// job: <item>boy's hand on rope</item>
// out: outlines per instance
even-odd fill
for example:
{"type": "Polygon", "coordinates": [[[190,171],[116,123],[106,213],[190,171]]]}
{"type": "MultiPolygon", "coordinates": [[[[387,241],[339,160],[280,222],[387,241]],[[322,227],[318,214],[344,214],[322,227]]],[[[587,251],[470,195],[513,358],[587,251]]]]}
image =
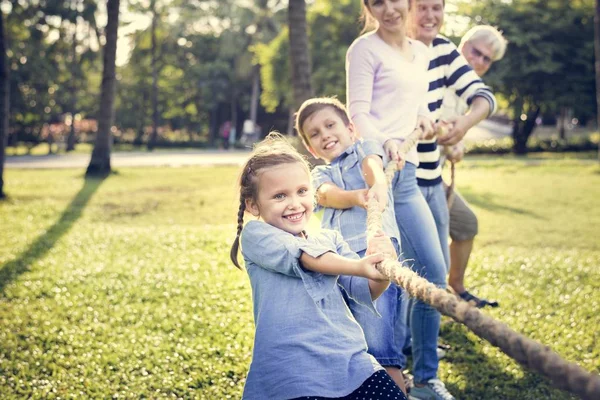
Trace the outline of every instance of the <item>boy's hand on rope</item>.
{"type": "Polygon", "coordinates": [[[373,236],[368,239],[366,254],[368,255],[373,254],[379,253],[384,254],[389,257],[395,259],[397,258],[396,249],[395,249],[391,240],[388,236],[386,236],[382,230],[378,230],[373,236]]]}
{"type": "Polygon", "coordinates": [[[366,278],[376,282],[389,282],[389,278],[382,274],[376,269],[376,265],[382,262],[387,256],[381,253],[377,253],[375,254],[367,255],[363,258],[358,260],[358,265],[360,269],[360,275],[366,278]]]}
{"type": "Polygon", "coordinates": [[[366,209],[367,207],[369,197],[369,190],[367,189],[356,189],[358,190],[353,190],[352,192],[354,196],[354,200],[355,206],[358,206],[366,209]]]}
{"type": "MultiPolygon", "coordinates": [[[[379,205],[381,211],[385,210],[388,200],[388,190],[389,188],[387,183],[375,183],[368,191],[367,197],[367,201],[372,198],[376,199],[379,205]]],[[[365,206],[366,208],[366,203],[365,206]]]]}

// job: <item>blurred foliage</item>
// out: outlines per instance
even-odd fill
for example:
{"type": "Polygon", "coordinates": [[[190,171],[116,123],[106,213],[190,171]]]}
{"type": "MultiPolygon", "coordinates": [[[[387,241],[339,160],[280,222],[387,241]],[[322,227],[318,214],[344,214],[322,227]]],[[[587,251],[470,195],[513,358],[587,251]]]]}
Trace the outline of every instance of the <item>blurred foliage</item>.
{"type": "Polygon", "coordinates": [[[469,16],[473,22],[496,26],[509,41],[505,57],[494,64],[484,79],[494,90],[508,102],[514,125],[513,134],[516,147],[525,146],[529,137],[535,128],[535,120],[540,114],[556,113],[563,107],[571,108],[580,119],[586,120],[595,115],[595,99],[593,23],[594,0],[565,1],[561,0],[482,0],[475,2],[462,2],[458,12],[469,16]]]}
{"type": "MultiPolygon", "coordinates": [[[[239,138],[243,120],[249,118],[253,78],[260,72],[261,91],[258,121],[263,127],[263,134],[272,128],[286,131],[288,113],[292,98],[286,1],[280,0],[197,0],[154,0],[157,17],[158,120],[160,126],[186,131],[190,142],[214,143],[221,123],[234,117],[239,138]]],[[[595,111],[593,60],[593,1],[483,0],[475,2],[456,0],[446,6],[465,28],[475,24],[490,24],[499,27],[510,42],[504,59],[495,63],[485,78],[499,98],[499,104],[507,109],[515,124],[514,140],[525,144],[535,126],[527,123],[537,116],[553,116],[567,106],[581,122],[592,121],[595,111]]],[[[96,19],[104,12],[103,5],[93,0],[3,1],[9,11],[6,16],[9,63],[11,70],[11,112],[9,144],[27,140],[35,142],[43,139],[44,124],[63,121],[65,116],[74,111],[81,118],[95,118],[98,111],[101,63],[99,44],[104,40],[96,19]]],[[[336,96],[345,102],[345,52],[360,31],[359,17],[361,2],[353,0],[316,0],[308,4],[307,19],[312,68],[312,86],[317,96],[336,96]]],[[[137,132],[136,143],[146,141],[152,112],[151,26],[129,32],[130,58],[117,70],[116,125],[119,130],[137,132]]],[[[149,18],[152,13],[150,0],[137,0],[129,3],[129,22],[123,18],[123,29],[137,17],[149,18]]],[[[460,30],[452,29],[451,35],[460,35],[460,30]]]]}

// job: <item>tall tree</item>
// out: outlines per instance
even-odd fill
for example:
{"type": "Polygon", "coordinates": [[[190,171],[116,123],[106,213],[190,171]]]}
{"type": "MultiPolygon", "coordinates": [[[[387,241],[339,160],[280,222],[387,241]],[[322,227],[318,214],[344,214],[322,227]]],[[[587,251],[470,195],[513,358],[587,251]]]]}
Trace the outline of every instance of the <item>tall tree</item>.
{"type": "Polygon", "coordinates": [[[157,60],[158,56],[157,34],[157,27],[159,15],[157,9],[156,0],[150,0],[150,10],[152,18],[151,21],[151,58],[152,80],[151,102],[152,104],[152,130],[149,142],[148,143],[148,150],[152,151],[156,145],[158,137],[159,112],[158,111],[158,73],[157,60]]]}
{"type": "Polygon", "coordinates": [[[111,131],[114,119],[114,103],[116,80],[115,72],[116,68],[115,64],[118,32],[119,16],[119,6],[120,0],[107,0],[107,11],[108,19],[106,29],[106,38],[104,47],[103,62],[103,73],[101,87],[100,108],[98,126],[98,130],[90,162],[87,168],[86,176],[106,176],[111,172],[110,157],[112,142],[112,136],[111,131]]]}
{"type": "MultiPolygon", "coordinates": [[[[595,68],[596,90],[596,103],[597,107],[596,109],[597,113],[596,117],[597,123],[597,128],[600,132],[600,0],[596,0],[595,5],[594,31],[595,33],[594,39],[595,49],[595,68]]],[[[600,141],[599,139],[598,148],[598,160],[600,163],[600,141]]]]}
{"type": "Polygon", "coordinates": [[[4,188],[4,174],[5,152],[7,141],[8,132],[9,102],[9,75],[6,53],[6,41],[4,25],[4,15],[2,10],[0,8],[0,199],[5,198],[6,196],[4,188]]]}
{"type": "Polygon", "coordinates": [[[290,0],[288,7],[289,40],[290,48],[291,77],[293,86],[294,100],[294,108],[297,110],[303,102],[313,96],[313,91],[311,83],[311,65],[309,53],[308,42],[306,14],[306,5],[305,0],[290,0]]]}

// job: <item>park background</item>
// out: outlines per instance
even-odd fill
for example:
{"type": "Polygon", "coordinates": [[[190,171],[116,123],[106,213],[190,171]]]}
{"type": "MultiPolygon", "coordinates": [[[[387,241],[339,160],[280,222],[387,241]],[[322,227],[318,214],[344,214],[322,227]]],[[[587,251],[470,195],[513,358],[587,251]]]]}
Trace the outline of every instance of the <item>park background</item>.
{"type": "MultiPolygon", "coordinates": [[[[246,120],[261,128],[255,139],[273,129],[292,134],[290,119],[299,103],[311,95],[335,95],[345,101],[344,57],[348,46],[359,34],[360,0],[165,1],[18,0],[2,2],[0,101],[0,178],[0,329],[0,398],[239,398],[251,356],[253,333],[250,287],[245,273],[234,269],[227,257],[235,232],[237,166],[247,153],[247,143],[233,142],[235,150],[225,151],[219,127],[232,120],[239,138],[246,120]],[[195,158],[194,166],[165,167],[160,161],[151,166],[110,168],[115,155],[142,155],[195,158]],[[63,163],[61,169],[48,168],[47,160],[84,160],[85,165],[63,163]]],[[[485,79],[500,100],[500,114],[478,127],[483,133],[469,143],[470,154],[457,170],[457,186],[480,217],[480,232],[466,282],[484,297],[498,299],[502,307],[486,312],[591,371],[600,373],[599,314],[600,264],[599,223],[600,177],[594,61],[594,1],[483,0],[447,2],[448,17],[444,33],[456,42],[471,25],[484,23],[499,27],[510,42],[505,59],[494,64],[485,79]]],[[[571,398],[541,377],[525,370],[461,326],[447,320],[442,329],[442,340],[453,346],[439,372],[453,394],[462,399],[510,399],[571,398]]]]}

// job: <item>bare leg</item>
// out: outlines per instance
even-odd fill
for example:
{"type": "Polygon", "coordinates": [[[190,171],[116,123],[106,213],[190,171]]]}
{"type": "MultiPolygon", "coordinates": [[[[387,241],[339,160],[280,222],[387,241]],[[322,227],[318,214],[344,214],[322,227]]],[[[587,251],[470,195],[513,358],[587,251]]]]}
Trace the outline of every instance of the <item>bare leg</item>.
{"type": "Polygon", "coordinates": [[[448,283],[457,294],[465,292],[464,279],[465,273],[473,246],[474,239],[459,241],[453,240],[450,246],[450,258],[451,260],[449,274],[448,283]]]}
{"type": "Polygon", "coordinates": [[[405,385],[404,376],[402,372],[399,368],[390,366],[385,366],[384,368],[400,389],[406,394],[407,392],[405,385]]]}

